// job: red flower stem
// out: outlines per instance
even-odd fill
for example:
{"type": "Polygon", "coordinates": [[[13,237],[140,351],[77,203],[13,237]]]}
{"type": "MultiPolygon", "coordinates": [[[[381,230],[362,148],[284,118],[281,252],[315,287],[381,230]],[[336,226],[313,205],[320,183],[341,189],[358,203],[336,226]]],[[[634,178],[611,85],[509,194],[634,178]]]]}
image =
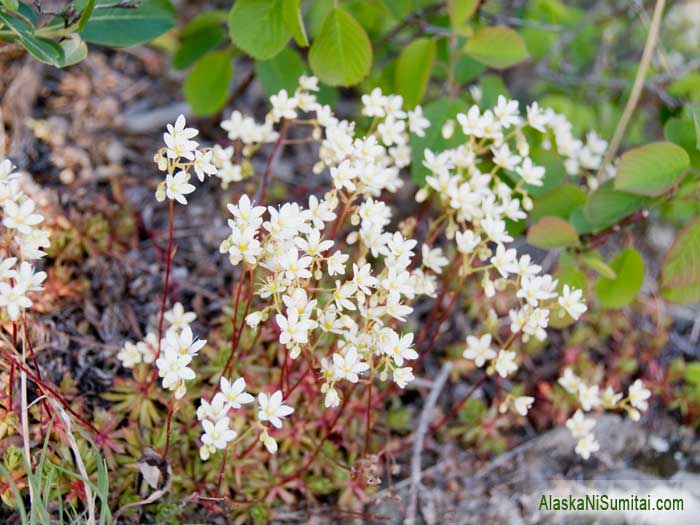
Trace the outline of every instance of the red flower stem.
{"type": "Polygon", "coordinates": [[[271,488],[276,488],[283,485],[288,482],[297,478],[308,469],[310,465],[314,462],[320,451],[323,445],[331,434],[346,408],[349,400],[357,387],[357,383],[355,383],[343,400],[334,418],[328,427],[324,436],[314,450],[311,455],[297,471],[292,474],[285,477],[271,488]]]}
{"type": "Polygon", "coordinates": [[[22,371],[26,373],[29,379],[31,379],[45,394],[49,395],[61,404],[66,411],[76,418],[76,420],[95,435],[100,434],[96,428],[73,409],[61,393],[47,383],[39,379],[30,368],[23,364],[13,355],[0,348],[0,352],[10,361],[22,371]]]}
{"type": "Polygon", "coordinates": [[[166,441],[164,449],[161,457],[164,459],[166,458],[169,450],[172,420],[173,415],[174,411],[174,397],[170,402],[168,406],[168,410],[166,428],[166,441]]]}

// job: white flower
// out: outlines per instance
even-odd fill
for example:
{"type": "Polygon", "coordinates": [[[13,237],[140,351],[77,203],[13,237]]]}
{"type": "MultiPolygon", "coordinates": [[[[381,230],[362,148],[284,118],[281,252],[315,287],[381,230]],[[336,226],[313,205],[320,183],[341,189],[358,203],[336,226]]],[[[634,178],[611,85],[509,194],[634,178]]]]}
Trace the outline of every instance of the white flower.
{"type": "Polygon", "coordinates": [[[31,264],[26,261],[23,261],[18,270],[11,270],[7,272],[9,277],[15,280],[15,284],[22,286],[28,291],[38,291],[42,290],[42,284],[45,280],[47,276],[46,272],[40,271],[35,273],[31,264]]]}
{"type": "Polygon", "coordinates": [[[299,85],[303,90],[310,91],[314,91],[314,92],[319,90],[318,83],[318,78],[314,76],[308,76],[302,75],[299,79],[299,85]]]}
{"type": "Polygon", "coordinates": [[[202,182],[206,175],[214,175],[217,173],[217,169],[212,162],[212,151],[207,151],[203,153],[199,151],[195,151],[195,159],[193,163],[193,168],[198,179],[202,182]]]}
{"type": "Polygon", "coordinates": [[[231,407],[226,398],[221,392],[217,392],[210,403],[206,399],[201,399],[200,405],[197,409],[196,413],[198,420],[208,419],[212,421],[217,421],[227,415],[231,407]]]}
{"type": "Polygon", "coordinates": [[[193,358],[206,343],[206,340],[195,340],[191,328],[187,325],[184,326],[179,334],[175,331],[168,331],[161,345],[162,347],[173,351],[182,355],[188,355],[193,358]]]}
{"type": "Polygon", "coordinates": [[[169,329],[173,329],[178,332],[196,320],[196,314],[193,312],[186,312],[182,304],[178,302],[174,304],[172,309],[164,313],[165,320],[170,324],[169,329]]]}
{"type": "Polygon", "coordinates": [[[333,370],[338,378],[345,379],[356,384],[359,379],[358,375],[368,370],[370,365],[360,360],[356,348],[352,347],[346,351],[344,355],[337,353],[333,354],[333,370]]]}
{"type": "Polygon", "coordinates": [[[607,409],[612,409],[616,407],[618,403],[622,398],[622,393],[616,393],[612,387],[608,386],[605,391],[600,395],[603,406],[607,409]]]}
{"type": "Polygon", "coordinates": [[[338,250],[332,255],[327,259],[327,271],[329,276],[340,275],[345,274],[345,264],[349,258],[349,254],[345,254],[338,250]]]}
{"type": "Polygon", "coordinates": [[[277,94],[270,97],[270,102],[272,106],[272,112],[273,120],[276,122],[283,118],[289,119],[293,119],[297,117],[297,113],[295,109],[299,103],[295,97],[289,97],[286,90],[282,89],[277,94]]]}
{"type": "Polygon", "coordinates": [[[403,365],[405,360],[413,360],[418,358],[418,354],[412,347],[414,334],[410,332],[400,336],[392,329],[383,347],[384,353],[392,357],[396,365],[400,367],[403,365]]]}
{"type": "Polygon", "coordinates": [[[237,433],[233,430],[229,428],[229,417],[223,417],[214,423],[211,421],[206,419],[202,421],[202,426],[204,433],[201,438],[202,443],[212,446],[217,449],[221,450],[225,449],[228,443],[232,441],[237,437],[237,433]]]}
{"type": "Polygon", "coordinates": [[[308,331],[314,327],[314,322],[305,318],[301,318],[296,309],[288,309],[285,316],[281,314],[276,314],[275,320],[280,330],[279,342],[287,347],[295,345],[308,343],[308,331]]]}
{"type": "Polygon", "coordinates": [[[269,421],[275,428],[282,428],[282,423],[281,419],[293,413],[295,409],[283,403],[283,399],[282,392],[278,390],[268,397],[265,393],[259,393],[258,398],[259,409],[258,418],[261,421],[269,421]]]}
{"type": "Polygon", "coordinates": [[[402,390],[410,382],[414,380],[414,375],[412,369],[409,367],[403,367],[399,368],[395,368],[393,371],[393,380],[402,390]]]}
{"type": "Polygon", "coordinates": [[[541,110],[537,102],[533,102],[530,106],[527,107],[527,116],[528,124],[535,129],[543,133],[547,130],[545,127],[548,123],[548,118],[541,110]]]}
{"type": "Polygon", "coordinates": [[[448,264],[449,264],[449,260],[444,256],[441,248],[437,248],[431,249],[428,245],[422,244],[421,249],[422,259],[423,265],[438,274],[442,273],[442,268],[448,264]]]}
{"type": "Polygon", "coordinates": [[[476,367],[482,367],[486,361],[495,358],[497,354],[496,353],[491,346],[492,337],[490,334],[486,334],[480,337],[470,336],[466,337],[467,347],[463,353],[463,358],[474,360],[476,367]]]}
{"type": "Polygon", "coordinates": [[[11,200],[5,201],[4,206],[4,210],[3,225],[8,228],[15,229],[22,234],[29,234],[33,228],[45,219],[39,214],[34,213],[35,208],[35,204],[33,200],[27,199],[19,205],[15,202],[11,200]]]}
{"type": "Polygon", "coordinates": [[[367,263],[359,266],[353,262],[353,277],[352,282],[356,287],[359,290],[366,295],[371,295],[372,291],[371,288],[377,287],[377,279],[371,275],[371,265],[367,263]]]}
{"type": "Polygon", "coordinates": [[[589,459],[592,453],[596,452],[600,449],[600,445],[596,440],[594,434],[587,434],[580,439],[576,445],[575,452],[581,456],[585,460],[589,459]]]}
{"type": "Polygon", "coordinates": [[[593,408],[600,406],[601,402],[599,395],[599,387],[595,385],[589,387],[582,383],[579,384],[578,395],[579,401],[584,411],[589,411],[593,408]]]}
{"type": "Polygon", "coordinates": [[[371,117],[385,117],[385,111],[384,109],[386,97],[383,96],[380,88],[375,88],[370,94],[366,94],[361,97],[362,105],[363,103],[362,114],[371,117]]]}
{"type": "Polygon", "coordinates": [[[530,158],[525,158],[521,166],[514,169],[522,178],[524,182],[533,186],[542,186],[545,173],[545,168],[543,167],[535,166],[532,162],[530,158]]]}
{"type": "Polygon", "coordinates": [[[498,120],[502,127],[507,129],[513,125],[517,125],[520,121],[519,115],[518,104],[517,100],[508,100],[502,95],[498,96],[497,104],[493,109],[493,113],[498,120]]]}
{"type": "Polygon", "coordinates": [[[325,392],[324,403],[325,408],[337,407],[340,403],[340,399],[338,394],[336,390],[332,388],[330,388],[325,392]]]}
{"type": "Polygon", "coordinates": [[[142,358],[141,354],[137,346],[130,342],[126,342],[122,348],[117,355],[117,357],[125,368],[133,368],[137,364],[141,362],[142,358]]]}
{"type": "Polygon", "coordinates": [[[187,366],[192,362],[192,356],[188,354],[181,354],[175,349],[166,347],[159,358],[156,361],[156,365],[159,371],[159,375],[163,380],[163,388],[173,390],[183,381],[195,379],[195,372],[187,366]]]}
{"type": "Polygon", "coordinates": [[[506,378],[509,375],[517,370],[517,364],[515,363],[515,359],[516,355],[515,352],[504,350],[500,350],[496,358],[494,365],[495,370],[502,378],[506,378]]]}
{"type": "Polygon", "coordinates": [[[493,146],[491,150],[493,154],[493,161],[496,165],[508,170],[514,170],[521,160],[520,156],[512,154],[507,143],[505,143],[498,147],[493,146]]]}
{"type": "Polygon", "coordinates": [[[574,374],[571,369],[567,367],[564,370],[563,375],[559,378],[558,382],[565,390],[571,394],[576,394],[579,390],[579,388],[582,383],[579,377],[574,374]]]}
{"type": "Polygon", "coordinates": [[[576,438],[581,438],[591,433],[592,430],[596,423],[594,419],[590,418],[586,418],[581,410],[577,410],[573,416],[566,421],[566,425],[575,439],[576,438]]]}
{"type": "Polygon", "coordinates": [[[190,140],[198,134],[197,130],[193,128],[186,128],[186,121],[184,115],[180,115],[176,120],[175,125],[167,124],[167,131],[164,135],[164,141],[167,147],[166,155],[174,159],[180,157],[190,160],[194,160],[194,151],[198,146],[197,142],[190,140]]]}
{"type": "Polygon", "coordinates": [[[468,255],[472,253],[477,246],[481,243],[481,239],[479,235],[470,230],[463,232],[456,232],[455,237],[457,248],[460,253],[464,255],[468,255]]]}
{"type": "Polygon", "coordinates": [[[641,411],[647,410],[648,406],[648,399],[651,395],[651,391],[645,387],[640,379],[638,379],[628,388],[628,395],[630,403],[632,406],[641,411]]]}
{"type": "Polygon", "coordinates": [[[31,307],[33,303],[26,295],[27,291],[25,287],[20,284],[16,284],[13,286],[6,282],[0,282],[0,307],[6,308],[9,318],[13,321],[17,321],[21,314],[22,310],[31,307]]]}
{"type": "Polygon", "coordinates": [[[490,259],[490,261],[503,278],[507,278],[509,274],[518,272],[517,253],[515,249],[510,249],[506,250],[504,245],[499,243],[497,246],[496,254],[490,259]]]}
{"type": "Polygon", "coordinates": [[[425,131],[430,125],[429,120],[424,117],[422,107],[418,104],[413,110],[408,112],[408,116],[409,128],[411,132],[420,137],[425,137],[425,131]]]}
{"type": "Polygon", "coordinates": [[[565,284],[561,295],[558,299],[558,303],[562,306],[571,317],[576,320],[587,310],[587,306],[583,303],[582,296],[583,292],[579,289],[574,289],[565,284]]]}
{"type": "Polygon", "coordinates": [[[173,175],[166,175],[165,185],[166,195],[170,200],[175,200],[181,204],[186,205],[187,203],[185,196],[195,191],[195,186],[194,186],[188,182],[190,176],[184,171],[180,171],[173,175]]]}
{"type": "Polygon", "coordinates": [[[157,337],[155,333],[149,332],[144,340],[137,343],[136,346],[141,355],[141,359],[144,363],[149,364],[153,363],[158,350],[158,344],[157,337]]]}
{"type": "Polygon", "coordinates": [[[240,408],[241,405],[250,403],[254,401],[254,397],[245,391],[246,387],[245,378],[239,378],[233,382],[223,377],[220,380],[220,390],[226,400],[231,406],[233,408],[240,408]]]}
{"type": "Polygon", "coordinates": [[[517,413],[523,416],[526,416],[534,401],[534,397],[526,396],[522,396],[517,398],[513,401],[513,405],[517,413]]]}

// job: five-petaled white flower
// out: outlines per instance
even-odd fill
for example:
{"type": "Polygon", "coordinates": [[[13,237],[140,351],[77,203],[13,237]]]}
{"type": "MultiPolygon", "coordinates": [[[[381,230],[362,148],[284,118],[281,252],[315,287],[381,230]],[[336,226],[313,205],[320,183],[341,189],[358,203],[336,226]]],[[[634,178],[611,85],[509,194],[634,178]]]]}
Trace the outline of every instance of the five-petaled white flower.
{"type": "Polygon", "coordinates": [[[279,428],[283,427],[281,419],[293,413],[294,409],[289,406],[284,404],[283,399],[282,392],[279,390],[269,396],[264,393],[258,393],[258,400],[259,408],[258,415],[258,419],[263,422],[267,421],[271,423],[274,427],[279,428]]]}

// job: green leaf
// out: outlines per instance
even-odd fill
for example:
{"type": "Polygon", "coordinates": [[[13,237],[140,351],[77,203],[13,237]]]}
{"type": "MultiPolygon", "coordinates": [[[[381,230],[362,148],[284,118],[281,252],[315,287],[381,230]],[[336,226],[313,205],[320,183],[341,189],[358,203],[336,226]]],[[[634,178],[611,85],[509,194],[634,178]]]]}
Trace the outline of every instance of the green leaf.
{"type": "Polygon", "coordinates": [[[285,24],[284,15],[283,0],[236,0],[229,14],[229,33],[232,41],[241,49],[258,60],[264,60],[272,58],[284,48],[289,40],[291,35],[285,24]]]}
{"type": "Polygon", "coordinates": [[[414,40],[404,48],[398,58],[394,78],[395,92],[403,96],[405,107],[411,109],[421,102],[428,84],[436,53],[437,44],[433,38],[423,37],[414,40]]]}
{"type": "Polygon", "coordinates": [[[502,95],[508,99],[510,95],[501,77],[493,74],[487,74],[481,76],[479,80],[479,86],[481,90],[481,99],[477,101],[480,108],[484,110],[489,109],[496,105],[498,96],[502,95]]]}
{"type": "Polygon", "coordinates": [[[577,233],[574,227],[565,220],[559,217],[552,216],[548,216],[542,218],[528,230],[527,239],[528,243],[541,248],[559,248],[577,245],[579,241],[577,233]]]}
{"type": "Polygon", "coordinates": [[[689,156],[683,148],[670,142],[656,142],[632,149],[626,152],[621,156],[614,180],[615,189],[640,195],[657,196],[664,193],[683,178],[690,164],[689,156]]]}
{"type": "Polygon", "coordinates": [[[305,73],[306,67],[305,63],[297,52],[290,48],[286,48],[272,59],[265,61],[258,61],[255,65],[256,76],[258,80],[262,85],[263,89],[268,97],[279,92],[281,89],[285,89],[289,93],[293,93],[297,86],[299,77],[305,73]]]}
{"type": "Polygon", "coordinates": [[[74,33],[67,38],[61,41],[60,45],[63,51],[63,59],[61,67],[69,66],[80,62],[86,58],[88,51],[86,43],[82,40],[78,34],[74,33]]]}
{"type": "Polygon", "coordinates": [[[696,124],[691,116],[685,116],[678,118],[671,118],[667,120],[664,126],[664,137],[669,141],[679,145],[684,148],[690,159],[691,165],[696,166],[700,166],[700,151],[697,144],[700,137],[696,130],[696,124]]]}
{"type": "Polygon", "coordinates": [[[585,254],[580,258],[584,264],[592,269],[601,276],[610,279],[614,279],[618,276],[615,271],[603,261],[600,255],[596,250],[585,254]]]}
{"type": "Polygon", "coordinates": [[[301,0],[283,0],[283,17],[285,25],[294,38],[297,44],[302,47],[307,47],[309,43],[300,8],[301,0]]]}
{"type": "Polygon", "coordinates": [[[675,303],[688,303],[700,301],[700,219],[696,219],[685,227],[677,236],[673,244],[665,256],[662,266],[660,275],[661,295],[666,299],[675,303]]]}
{"type": "Polygon", "coordinates": [[[587,194],[580,187],[573,184],[562,184],[554,189],[534,199],[533,208],[530,214],[530,221],[536,222],[541,218],[545,216],[555,216],[564,219],[568,219],[572,212],[578,207],[585,203],[587,198],[587,194]]]}
{"type": "Polygon", "coordinates": [[[335,6],[326,17],[320,32],[310,49],[309,56],[309,63],[315,75],[322,81],[333,86],[350,86],[358,83],[368,75],[372,64],[372,50],[371,43],[364,29],[353,17],[341,8],[335,6]]]}
{"type": "Polygon", "coordinates": [[[634,300],[643,283],[645,266],[641,254],[632,248],[627,248],[622,251],[611,261],[610,266],[617,275],[614,279],[600,277],[596,286],[596,293],[599,301],[604,308],[622,308],[634,300]]]}
{"type": "Polygon", "coordinates": [[[586,203],[583,208],[583,213],[584,217],[589,223],[594,232],[610,227],[647,204],[649,200],[647,197],[619,191],[613,188],[613,181],[611,180],[601,185],[600,187],[590,194],[586,203]]]}
{"type": "Polygon", "coordinates": [[[113,0],[97,0],[94,10],[81,32],[83,39],[91,43],[114,47],[127,47],[145,43],[159,36],[173,28],[175,24],[175,11],[169,0],[144,0],[138,3],[133,7],[99,7],[104,6],[116,5],[113,0]]]}
{"type": "Polygon", "coordinates": [[[214,51],[205,55],[196,62],[184,83],[184,95],[196,115],[210,115],[215,113],[224,106],[228,98],[229,87],[233,74],[233,61],[229,51],[214,51]]]}
{"type": "Polygon", "coordinates": [[[504,69],[512,66],[522,61],[528,57],[528,52],[524,41],[520,35],[511,29],[502,26],[480,28],[468,41],[464,49],[466,54],[488,66],[497,69],[504,69]]]}
{"type": "Polygon", "coordinates": [[[33,29],[24,22],[0,12],[0,22],[4,25],[16,36],[17,40],[24,49],[40,62],[57,67],[62,67],[64,59],[63,50],[60,45],[51,40],[34,36],[31,31],[33,29]]]}
{"type": "Polygon", "coordinates": [[[173,58],[173,67],[178,70],[185,69],[194,63],[203,55],[217,47],[225,38],[226,34],[224,30],[217,21],[208,25],[202,24],[193,27],[202,26],[195,30],[187,26],[181,34],[181,42],[173,58]]]}
{"type": "Polygon", "coordinates": [[[96,2],[95,0],[87,0],[82,10],[78,24],[77,29],[79,32],[83,30],[87,24],[94,10],[96,2]]]}
{"type": "Polygon", "coordinates": [[[480,0],[447,0],[447,8],[451,26],[453,30],[460,28],[474,15],[480,4],[480,0]]]}
{"type": "MultiPolygon", "coordinates": [[[[431,173],[423,166],[424,150],[428,149],[437,154],[444,150],[462,143],[464,138],[459,125],[456,125],[455,133],[451,139],[447,140],[443,138],[440,125],[431,125],[425,132],[425,136],[421,138],[411,133],[410,140],[412,163],[412,180],[419,185],[424,185],[426,177],[431,173]]],[[[446,98],[441,98],[427,105],[424,109],[424,115],[431,123],[442,123],[449,119],[455,118],[458,113],[465,113],[469,110],[467,104],[461,100],[450,101],[446,98]]]]}

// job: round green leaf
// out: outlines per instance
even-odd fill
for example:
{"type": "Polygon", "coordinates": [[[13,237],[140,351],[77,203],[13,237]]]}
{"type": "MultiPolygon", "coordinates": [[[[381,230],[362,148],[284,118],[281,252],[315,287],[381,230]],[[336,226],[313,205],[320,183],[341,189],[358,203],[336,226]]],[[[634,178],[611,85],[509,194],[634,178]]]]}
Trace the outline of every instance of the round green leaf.
{"type": "Polygon", "coordinates": [[[205,55],[196,62],[184,83],[184,95],[196,115],[211,115],[221,109],[225,104],[228,97],[228,92],[234,69],[231,54],[227,51],[214,51],[205,55]]]}
{"type": "Polygon", "coordinates": [[[333,86],[350,86],[358,83],[368,75],[372,64],[372,50],[371,43],[364,29],[351,15],[341,8],[335,7],[329,13],[324,20],[320,33],[310,48],[309,57],[309,63],[314,73],[321,81],[333,86]]]}
{"type": "Polygon", "coordinates": [[[173,28],[175,24],[175,11],[169,0],[153,0],[138,2],[132,7],[103,7],[118,4],[111,0],[97,0],[94,11],[86,22],[81,34],[84,40],[91,43],[114,47],[125,47],[137,45],[150,41],[173,28]]]}
{"type": "Polygon", "coordinates": [[[679,234],[664,258],[660,275],[661,293],[663,297],[672,302],[679,303],[688,303],[700,301],[700,219],[696,219],[685,227],[679,234]]]}
{"type": "Polygon", "coordinates": [[[525,42],[521,36],[510,28],[499,26],[481,28],[468,40],[464,50],[466,54],[488,66],[497,69],[504,69],[514,65],[529,57],[525,42]]]}
{"type": "Polygon", "coordinates": [[[635,148],[624,153],[621,157],[614,180],[615,189],[640,195],[657,196],[667,191],[683,177],[689,166],[689,156],[683,148],[670,142],[657,142],[635,148]]]}
{"type": "Polygon", "coordinates": [[[645,266],[641,254],[632,248],[627,248],[622,251],[610,262],[610,266],[616,275],[615,279],[600,277],[596,286],[596,294],[601,305],[607,308],[620,308],[626,306],[634,300],[643,283],[645,266]]]}
{"type": "Polygon", "coordinates": [[[283,17],[285,25],[292,35],[299,46],[303,47],[307,47],[309,43],[301,12],[300,4],[302,0],[283,0],[283,17]]]}
{"type": "Polygon", "coordinates": [[[218,46],[225,39],[225,31],[218,24],[214,24],[193,32],[189,32],[186,36],[182,36],[180,45],[177,50],[173,58],[173,67],[176,69],[185,69],[197,61],[200,57],[218,46]]]}
{"type": "Polygon", "coordinates": [[[552,216],[548,216],[541,219],[529,229],[527,236],[527,241],[533,245],[542,248],[559,248],[569,246],[577,245],[579,241],[577,233],[574,227],[565,220],[559,217],[552,216]]]}
{"type": "Polygon", "coordinates": [[[229,33],[232,40],[238,47],[258,60],[264,60],[272,58],[284,48],[289,40],[291,35],[284,22],[284,0],[236,0],[229,14],[229,33]]]}
{"type": "Polygon", "coordinates": [[[587,196],[585,192],[578,186],[571,184],[563,184],[535,199],[533,208],[530,214],[531,221],[536,222],[543,217],[548,216],[556,216],[564,219],[568,219],[571,213],[578,207],[585,203],[587,196]]]}
{"type": "Polygon", "coordinates": [[[306,72],[306,66],[299,53],[290,48],[286,48],[272,59],[265,61],[257,61],[255,65],[256,77],[261,84],[265,92],[268,97],[278,93],[281,89],[285,89],[289,93],[293,93],[297,87],[298,83],[298,78],[306,72]]]}
{"type": "Polygon", "coordinates": [[[414,108],[423,98],[431,73],[436,53],[437,46],[435,40],[426,36],[412,41],[409,45],[405,47],[399,56],[397,61],[394,78],[394,84],[395,92],[402,95],[406,108],[414,108]]]}
{"type": "Polygon", "coordinates": [[[646,197],[613,189],[613,181],[607,181],[589,195],[588,199],[583,208],[583,213],[584,217],[592,231],[598,231],[610,227],[647,204],[649,199],[646,197]]]}
{"type": "Polygon", "coordinates": [[[457,29],[461,27],[474,15],[480,4],[480,0],[447,0],[447,8],[452,29],[457,29]]]}

